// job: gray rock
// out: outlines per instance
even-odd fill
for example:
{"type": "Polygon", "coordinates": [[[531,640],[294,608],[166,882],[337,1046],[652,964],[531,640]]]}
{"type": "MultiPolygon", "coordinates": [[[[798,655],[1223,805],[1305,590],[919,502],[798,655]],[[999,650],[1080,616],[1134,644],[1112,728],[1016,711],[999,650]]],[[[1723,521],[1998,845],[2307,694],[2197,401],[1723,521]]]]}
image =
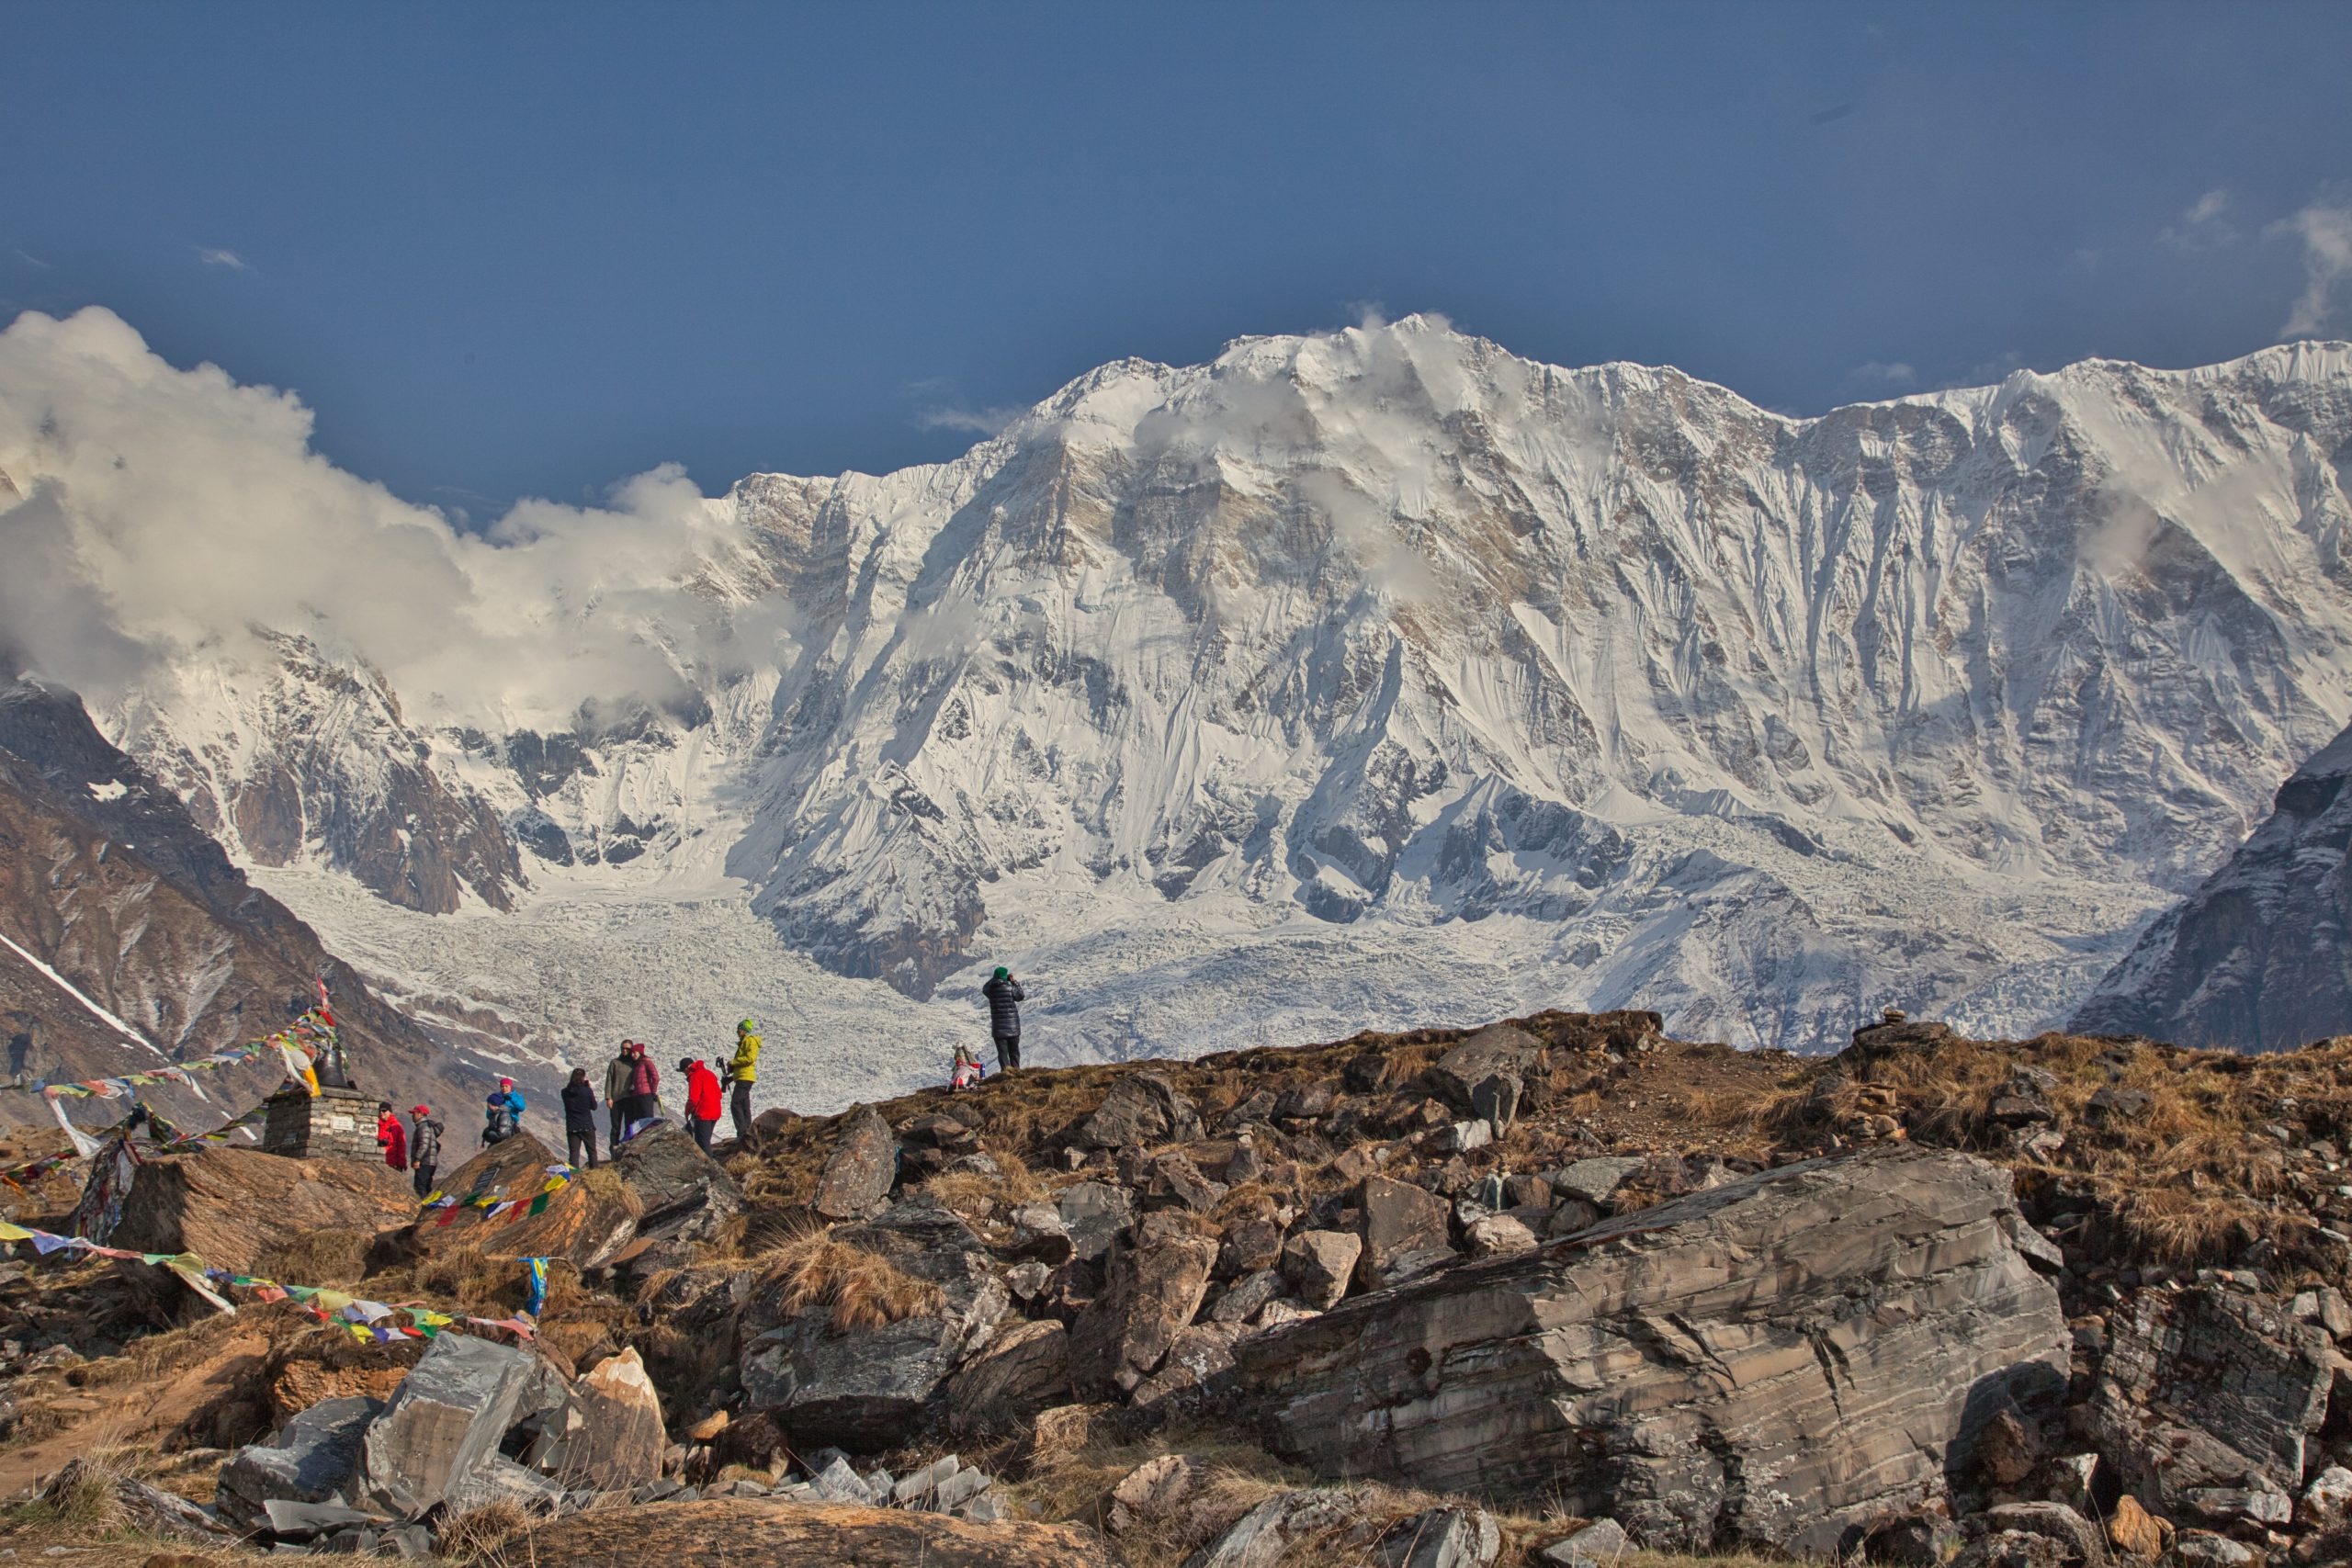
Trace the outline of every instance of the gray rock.
{"type": "Polygon", "coordinates": [[[1010,1433],[1019,1431],[1042,1408],[1069,1402],[1071,1383],[1067,1332],[1058,1321],[1040,1320],[1019,1322],[995,1335],[984,1351],[966,1362],[946,1382],[946,1398],[952,1429],[960,1433],[1010,1433]]]}
{"type": "Polygon", "coordinates": [[[1475,1261],[1241,1341],[1236,1353],[1274,1450],[1327,1476],[1371,1477],[1616,1516],[1653,1548],[1688,1550],[1742,1541],[1797,1553],[1834,1554],[1847,1529],[1941,1495],[1949,1461],[1968,1453],[1976,1428],[2007,1402],[2036,1406],[2064,1393],[2071,1339],[2054,1292],[2010,1239],[2019,1220],[2007,1171],[1962,1154],[1894,1144],[1840,1160],[1805,1162],[1727,1183],[1594,1228],[1585,1246],[1475,1261]]]}
{"type": "Polygon", "coordinates": [[[902,1506],[917,1505],[928,1498],[936,1489],[959,1473],[962,1467],[958,1456],[950,1454],[899,1479],[890,1492],[891,1500],[902,1506]]]}
{"type": "Polygon", "coordinates": [[[2260,1560],[2253,1549],[2221,1535],[2194,1530],[2181,1532],[2172,1550],[2173,1560],[2184,1568],[2249,1568],[2260,1560]]]}
{"type": "Polygon", "coordinates": [[[1295,1547],[1344,1525],[1361,1510],[1361,1499],[1351,1491],[1300,1490],[1283,1494],[1255,1506],[1216,1538],[1187,1557],[1182,1568],[1274,1568],[1295,1547]]]}
{"type": "Polygon", "coordinates": [[[1014,1234],[1011,1250],[1013,1257],[1038,1263],[1041,1274],[1045,1269],[1063,1263],[1073,1255],[1074,1244],[1068,1225],[1054,1204],[1041,1202],[1016,1208],[1012,1214],[1014,1234]]]}
{"type": "Polygon", "coordinates": [[[634,1230],[638,1237],[666,1241],[711,1241],[741,1207],[741,1190],[727,1171],[700,1149],[690,1134],[678,1124],[663,1122],[623,1143],[616,1152],[610,1165],[644,1207],[634,1230]]]}
{"type": "Polygon", "coordinates": [[[2191,1493],[2236,1491],[2256,1479],[2259,1491],[2290,1495],[2301,1488],[2312,1441],[2327,1415],[2335,1353],[2324,1328],[2290,1317],[2274,1300],[2208,1286],[2178,1292],[2143,1292],[2109,1320],[2110,1345],[2086,1413],[2104,1462],[2115,1467],[2125,1487],[2159,1516],[2195,1512],[2191,1493]]]}
{"type": "Polygon", "coordinates": [[[356,1397],[325,1400],[296,1415],[268,1441],[242,1448],[220,1471],[216,1485],[215,1506],[221,1517],[243,1529],[255,1529],[266,1523],[266,1506],[272,1499],[317,1504],[343,1494],[358,1462],[362,1432],[385,1407],[379,1401],[356,1397]]]}
{"type": "Polygon", "coordinates": [[[1057,1198],[1057,1210],[1071,1239],[1073,1257],[1089,1261],[1101,1258],[1128,1227],[1134,1219],[1133,1200],[1125,1188],[1088,1180],[1063,1189],[1057,1198]]]}
{"type": "Polygon", "coordinates": [[[445,1334],[437,1337],[361,1437],[359,1463],[354,1483],[356,1496],[400,1517],[413,1517],[446,1498],[453,1482],[478,1470],[495,1455],[508,1430],[546,1403],[548,1372],[536,1358],[522,1350],[470,1335],[445,1334]]]}
{"type": "Polygon", "coordinates": [[[750,1408],[775,1411],[799,1440],[842,1445],[860,1452],[885,1451],[910,1439],[920,1427],[931,1399],[956,1366],[965,1342],[961,1318],[936,1314],[918,1315],[878,1326],[836,1333],[828,1312],[809,1312],[760,1336],[740,1364],[742,1383],[750,1408]]]}
{"type": "Polygon", "coordinates": [[[813,1472],[808,1484],[810,1490],[826,1502],[870,1506],[877,1500],[863,1479],[859,1477],[843,1456],[834,1453],[821,1467],[813,1472]]]}
{"type": "Polygon", "coordinates": [[[1087,1305],[1069,1333],[1071,1381],[1081,1394],[1130,1392],[1160,1366],[1180,1330],[1191,1323],[1205,1295],[1216,1250],[1214,1244],[1192,1235],[1180,1235],[1118,1251],[1114,1257],[1103,1293],[1087,1305]]]}
{"type": "Polygon", "coordinates": [[[1547,1179],[1555,1196],[1575,1198],[1596,1205],[1605,1205],[1620,1185],[1645,1165],[1646,1160],[1629,1156],[1605,1156],[1578,1160],[1552,1173],[1547,1179]]]}
{"type": "Polygon", "coordinates": [[[1295,1297],[1307,1305],[1319,1310],[1332,1306],[1345,1295],[1363,1249],[1363,1239],[1351,1233],[1311,1230],[1294,1235],[1284,1246],[1281,1267],[1283,1279],[1295,1297]]]}
{"type": "Polygon", "coordinates": [[[974,1523],[996,1523],[1004,1521],[1012,1516],[1001,1493],[990,1490],[958,1506],[954,1511],[955,1517],[974,1523]]]}
{"type": "Polygon", "coordinates": [[[1543,1051],[1541,1042],[1513,1026],[1498,1024],[1487,1028],[1448,1051],[1428,1072],[1428,1083],[1458,1111],[1475,1119],[1489,1121],[1496,1129],[1507,1128],[1515,1117],[1524,1076],[1543,1051]]]}
{"type": "Polygon", "coordinates": [[[1122,1076],[1114,1084],[1100,1105],[1073,1129],[1069,1141],[1074,1147],[1089,1149],[1118,1149],[1191,1141],[1202,1135],[1202,1122],[1196,1107],[1161,1074],[1141,1071],[1122,1076]]]}
{"type": "Polygon", "coordinates": [[[2036,1535],[2062,1542],[2068,1562],[2088,1564],[2095,1568],[2107,1561],[2105,1531],[2064,1503],[2041,1501],[1998,1505],[1986,1510],[1982,1517],[1991,1529],[2036,1535]]]}
{"type": "Polygon", "coordinates": [[[444,1494],[452,1514],[501,1503],[511,1503],[534,1512],[552,1512],[562,1501],[566,1489],[558,1482],[544,1476],[503,1456],[495,1453],[449,1478],[444,1494]]]}
{"type": "Polygon", "coordinates": [[[821,1215],[837,1220],[865,1217],[883,1208],[897,1179],[898,1148],[896,1134],[872,1105],[858,1105],[843,1115],[833,1148],[820,1172],[811,1207],[821,1215]]]}
{"type": "Polygon", "coordinates": [[[270,1533],[284,1540],[300,1540],[357,1528],[391,1522],[382,1515],[332,1503],[306,1502],[289,1499],[270,1499],[265,1506],[266,1523],[270,1533]]]}
{"type": "Polygon", "coordinates": [[[987,1472],[967,1468],[947,1478],[933,1490],[926,1506],[933,1512],[952,1512],[988,1490],[993,1483],[993,1479],[987,1472]]]}
{"type": "Polygon", "coordinates": [[[1545,1547],[1536,1554],[1539,1562],[1559,1568],[1608,1568],[1634,1549],[1623,1529],[1613,1518],[1599,1518],[1566,1538],[1545,1547]]]}
{"type": "Polygon", "coordinates": [[[1450,1212],[1444,1201],[1419,1187],[1382,1176],[1369,1176],[1354,1191],[1355,1205],[1360,1213],[1363,1250],[1357,1266],[1357,1276],[1368,1289],[1392,1284],[1450,1257],[1450,1212]]]}
{"type": "Polygon", "coordinates": [[[1376,1548],[1377,1561],[1385,1568],[1485,1568],[1498,1557],[1502,1540],[1497,1521],[1482,1508],[1442,1507],[1429,1510],[1402,1521],[1385,1535],[1376,1548]]]}
{"type": "Polygon", "coordinates": [[[1209,1308],[1209,1321],[1224,1324],[1248,1323],[1266,1303],[1282,1292],[1283,1281],[1274,1269],[1263,1269],[1238,1279],[1209,1308]]]}

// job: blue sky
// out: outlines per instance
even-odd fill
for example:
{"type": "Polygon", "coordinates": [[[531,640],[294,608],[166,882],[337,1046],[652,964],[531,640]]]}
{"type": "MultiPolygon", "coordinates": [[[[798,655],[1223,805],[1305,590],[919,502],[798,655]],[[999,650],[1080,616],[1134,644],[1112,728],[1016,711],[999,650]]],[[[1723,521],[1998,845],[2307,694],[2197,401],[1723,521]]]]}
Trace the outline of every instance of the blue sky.
{"type": "Polygon", "coordinates": [[[715,491],[749,470],[883,469],[961,451],[994,409],[1030,402],[1108,358],[1204,359],[1227,339],[1423,310],[1552,362],[1668,361],[1792,412],[2100,354],[2177,366],[2236,355],[2299,330],[2352,336],[2352,6],[73,6],[0,8],[12,68],[0,115],[0,317],[106,304],[172,360],[298,389],[317,412],[320,448],[409,498],[487,518],[521,493],[579,501],[664,460],[715,491]]]}

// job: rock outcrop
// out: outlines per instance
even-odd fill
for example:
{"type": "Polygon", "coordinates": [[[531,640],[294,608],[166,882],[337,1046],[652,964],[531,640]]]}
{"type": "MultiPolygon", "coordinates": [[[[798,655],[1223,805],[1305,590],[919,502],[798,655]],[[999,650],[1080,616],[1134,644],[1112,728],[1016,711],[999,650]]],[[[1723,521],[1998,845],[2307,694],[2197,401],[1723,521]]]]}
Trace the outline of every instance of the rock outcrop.
{"type": "Polygon", "coordinates": [[[464,1201],[477,1194],[520,1200],[526,1206],[491,1218],[486,1209],[469,1206],[424,1213],[410,1235],[415,1247],[429,1252],[451,1246],[475,1246],[491,1257],[560,1257],[582,1269],[612,1259],[634,1236],[644,1206],[632,1184],[586,1172],[550,1193],[546,1210],[535,1215],[527,1212],[530,1200],[540,1192],[559,1157],[531,1134],[520,1133],[484,1149],[439,1179],[443,1191],[464,1201]]]}
{"type": "Polygon", "coordinates": [[[138,1167],[109,1244],[140,1252],[194,1252],[214,1266],[239,1270],[267,1269],[274,1253],[293,1241],[328,1232],[351,1232],[364,1245],[365,1239],[413,1220],[417,1200],[408,1177],[381,1165],[340,1159],[296,1159],[226,1144],[143,1160],[138,1167]]]}
{"type": "Polygon", "coordinates": [[[638,1238],[684,1243],[712,1241],[741,1208],[741,1190],[725,1169],[699,1148],[689,1133],[675,1124],[662,1122],[625,1142],[615,1154],[610,1167],[634,1195],[641,1210],[634,1224],[638,1238]]]}
{"type": "Polygon", "coordinates": [[[2045,1401],[2064,1392],[2070,1335],[2056,1295],[2016,1239],[2026,1231],[2003,1169],[1962,1154],[1900,1146],[1848,1159],[1794,1164],[1623,1217],[1535,1252],[1462,1265],[1241,1342],[1238,1355],[1276,1450],[1330,1476],[1384,1476],[1434,1489],[1562,1502],[1572,1511],[1611,1512],[1650,1545],[1690,1550],[1730,1540],[1827,1555],[1860,1519],[1941,1495],[1947,1462],[1965,1452],[1976,1427],[2004,1405],[2045,1401]]]}

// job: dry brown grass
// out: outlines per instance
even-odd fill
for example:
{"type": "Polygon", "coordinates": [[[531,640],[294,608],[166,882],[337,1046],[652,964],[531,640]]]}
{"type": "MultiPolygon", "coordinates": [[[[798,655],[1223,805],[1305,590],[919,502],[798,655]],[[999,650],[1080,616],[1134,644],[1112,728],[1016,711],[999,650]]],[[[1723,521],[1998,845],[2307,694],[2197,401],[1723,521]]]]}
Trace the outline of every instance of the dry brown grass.
{"type": "Polygon", "coordinates": [[[300,1284],[346,1287],[364,1278],[375,1233],[363,1229],[328,1227],[274,1237],[262,1247],[250,1271],[259,1277],[300,1284]]]}
{"type": "Polygon", "coordinates": [[[529,1561],[529,1538],[537,1521],[517,1502],[502,1499],[452,1516],[439,1529],[438,1556],[459,1568],[520,1568],[529,1561]]]}
{"type": "Polygon", "coordinates": [[[818,1305],[829,1309],[831,1325],[836,1333],[880,1326],[937,1310],[943,1299],[937,1287],[903,1270],[885,1257],[824,1234],[812,1234],[789,1241],[769,1251],[758,1260],[765,1281],[781,1287],[783,1306],[795,1313],[818,1305]]]}

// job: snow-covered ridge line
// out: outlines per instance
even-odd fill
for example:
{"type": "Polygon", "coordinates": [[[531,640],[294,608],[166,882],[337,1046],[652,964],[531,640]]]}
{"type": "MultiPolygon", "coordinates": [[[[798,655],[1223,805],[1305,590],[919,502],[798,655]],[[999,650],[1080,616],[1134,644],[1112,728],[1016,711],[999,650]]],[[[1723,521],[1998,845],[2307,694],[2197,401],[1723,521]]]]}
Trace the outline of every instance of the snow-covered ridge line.
{"type": "Polygon", "coordinates": [[[2102,361],[1790,420],[1670,368],[1545,367],[1419,318],[1313,337],[1244,339],[1199,367],[1120,362],[1079,378],[960,459],[882,476],[751,476],[716,500],[654,484],[631,519],[542,508],[455,560],[533,649],[584,650],[563,667],[596,700],[548,716],[548,660],[483,654],[465,618],[428,594],[386,601],[400,636],[335,620],[190,648],[104,719],[252,867],[285,867],[295,907],[413,994],[478,1004],[560,1050],[695,971],[693,956],[620,944],[691,930],[719,956],[657,1010],[695,1039],[727,1026],[776,960],[746,920],[821,967],[822,1013],[970,1028],[974,980],[1000,959],[1038,978],[1037,1027],[1076,1055],[1115,1055],[1558,1005],[1657,1007],[1678,1032],[1753,1043],[1829,1044],[1885,1002],[2001,1034],[2064,1017],[2141,926],[2229,852],[2292,767],[2352,717],[2352,346],[2294,344],[2185,372],[2102,361]],[[448,922],[499,964],[322,891],[316,871],[448,922]],[[468,654],[463,671],[404,645],[420,625],[468,654]]]}

